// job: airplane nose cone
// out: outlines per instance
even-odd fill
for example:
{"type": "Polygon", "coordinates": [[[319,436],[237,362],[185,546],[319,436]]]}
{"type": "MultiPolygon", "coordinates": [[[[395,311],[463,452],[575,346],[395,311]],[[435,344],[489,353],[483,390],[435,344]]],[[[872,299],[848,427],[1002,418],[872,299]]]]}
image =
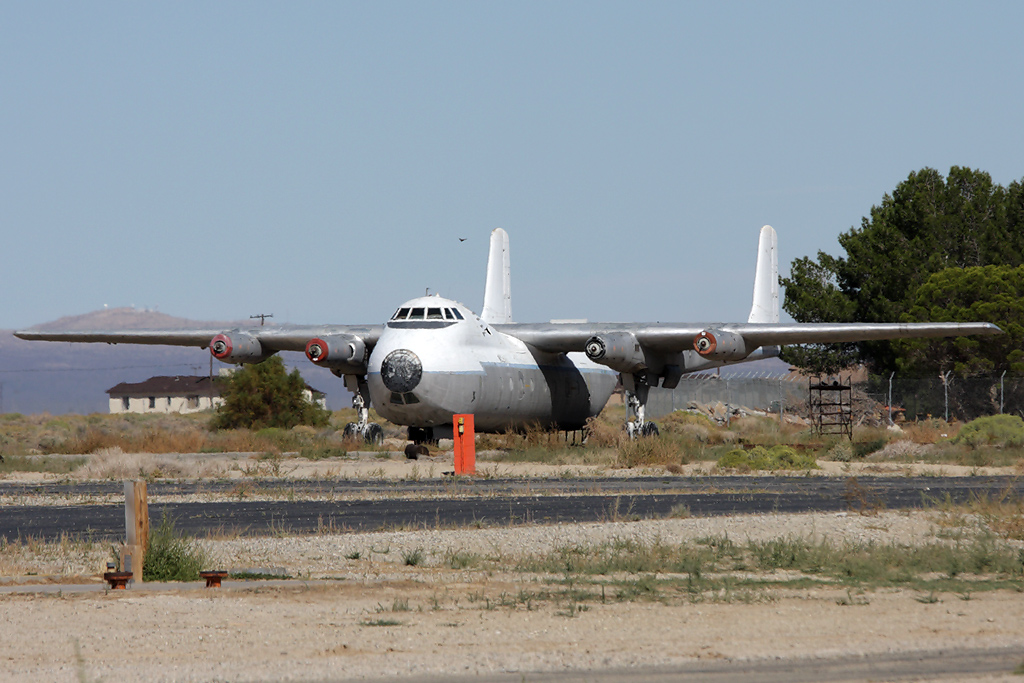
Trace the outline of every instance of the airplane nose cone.
{"type": "Polygon", "coordinates": [[[420,360],[412,351],[402,349],[393,351],[386,356],[381,365],[381,379],[386,388],[393,392],[405,393],[413,390],[420,382],[422,375],[422,365],[420,360]]]}

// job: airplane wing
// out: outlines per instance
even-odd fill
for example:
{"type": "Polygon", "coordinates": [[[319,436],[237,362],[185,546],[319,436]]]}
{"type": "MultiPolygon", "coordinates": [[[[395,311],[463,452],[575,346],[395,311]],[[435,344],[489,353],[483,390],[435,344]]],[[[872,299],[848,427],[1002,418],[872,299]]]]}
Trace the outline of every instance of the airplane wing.
{"type": "Polygon", "coordinates": [[[853,342],[905,338],[944,337],[1001,334],[1002,330],[992,323],[712,323],[698,324],[676,323],[547,323],[543,324],[495,324],[494,328],[544,352],[584,352],[590,339],[604,335],[632,335],[640,345],[652,351],[668,353],[696,350],[695,343],[703,332],[713,334],[717,343],[726,338],[732,341],[742,340],[742,347],[751,351],[759,347],[791,344],[853,342]]]}
{"type": "Polygon", "coordinates": [[[221,329],[179,330],[126,330],[58,332],[29,330],[14,331],[14,336],[26,340],[108,343],[113,344],[121,343],[182,346],[208,347],[213,337],[225,330],[221,329]]]}
{"type": "Polygon", "coordinates": [[[321,325],[317,326],[284,326],[237,328],[229,330],[219,329],[149,330],[116,330],[60,332],[25,330],[14,332],[15,336],[25,340],[189,346],[204,348],[210,347],[214,356],[220,360],[232,363],[259,362],[279,351],[305,351],[310,359],[321,366],[344,371],[365,372],[366,359],[383,331],[383,325],[321,325]],[[309,348],[314,341],[318,343],[315,354],[311,355],[309,348]]]}
{"type": "MultiPolygon", "coordinates": [[[[29,330],[15,331],[14,336],[27,340],[106,343],[113,344],[124,343],[135,344],[208,347],[215,336],[229,332],[221,328],[206,329],[164,330],[116,330],[60,332],[29,330]]],[[[230,332],[241,333],[257,339],[266,351],[304,351],[309,340],[316,337],[339,335],[351,335],[361,337],[368,346],[375,344],[383,328],[381,325],[321,325],[317,326],[286,326],[235,328],[230,332]]]]}
{"type": "Polygon", "coordinates": [[[1001,330],[992,323],[765,323],[688,324],[658,323],[643,324],[611,323],[493,324],[498,331],[521,340],[537,351],[551,353],[584,352],[589,359],[625,375],[644,376],[651,386],[675,387],[682,375],[731,364],[777,356],[781,345],[807,343],[831,343],[890,339],[1001,334],[1001,330]]]}

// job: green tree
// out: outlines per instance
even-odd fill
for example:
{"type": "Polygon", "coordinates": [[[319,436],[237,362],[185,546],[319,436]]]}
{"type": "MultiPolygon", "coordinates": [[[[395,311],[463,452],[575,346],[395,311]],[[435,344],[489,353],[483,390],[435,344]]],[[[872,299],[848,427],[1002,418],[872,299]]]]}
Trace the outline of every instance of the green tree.
{"type": "Polygon", "coordinates": [[[967,268],[948,268],[931,275],[915,292],[910,310],[901,318],[903,322],[933,321],[938,322],[988,321],[999,325],[1005,334],[997,336],[897,340],[893,345],[897,353],[897,369],[901,374],[920,375],[952,371],[956,376],[964,378],[998,375],[1004,371],[1017,376],[1024,375],[1024,266],[989,266],[967,268]]]}
{"type": "Polygon", "coordinates": [[[298,370],[287,373],[282,360],[276,355],[263,362],[244,366],[230,376],[221,392],[224,402],[217,410],[213,425],[217,429],[245,428],[258,429],[273,427],[288,429],[298,425],[324,426],[328,423],[329,412],[306,399],[304,393],[306,386],[298,370]]]}
{"type": "MultiPolygon", "coordinates": [[[[816,261],[806,257],[793,261],[790,277],[780,280],[786,289],[785,310],[799,322],[899,322],[914,305],[914,295],[931,274],[947,269],[994,265],[1018,266],[1024,262],[1024,184],[1015,181],[1007,189],[993,183],[988,173],[954,166],[946,178],[932,168],[914,172],[863,219],[861,226],[838,236],[846,255],[838,258],[819,251],[816,261]]],[[[865,361],[880,373],[898,369],[898,352],[891,342],[864,342],[854,345],[831,345],[823,349],[810,346],[786,351],[784,358],[802,367],[812,368],[845,359],[865,361]]]]}

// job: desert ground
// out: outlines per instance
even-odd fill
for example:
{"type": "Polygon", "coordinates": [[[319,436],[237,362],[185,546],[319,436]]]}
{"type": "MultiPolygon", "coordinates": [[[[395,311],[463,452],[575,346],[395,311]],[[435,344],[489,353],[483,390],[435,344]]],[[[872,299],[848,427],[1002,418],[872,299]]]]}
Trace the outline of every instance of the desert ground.
{"type": "MultiPolygon", "coordinates": [[[[198,584],[138,584],[125,591],[108,591],[99,576],[110,554],[110,546],[67,539],[51,543],[7,539],[0,554],[0,675],[10,681],[68,680],[249,681],[276,680],[532,680],[545,673],[562,673],[570,680],[600,680],[721,663],[775,664],[851,656],[867,660],[902,653],[1019,649],[1024,663],[1024,583],[979,581],[977,589],[927,590],[916,584],[854,586],[831,580],[806,581],[806,575],[790,570],[731,571],[727,581],[689,592],[685,587],[693,573],[616,572],[588,577],[529,565],[572,548],[672,547],[711,538],[741,543],[786,540],[909,547],[939,543],[966,544],[989,533],[981,516],[930,510],[662,519],[548,526],[408,530],[366,533],[280,534],[270,538],[214,537],[196,540],[217,567],[295,577],[287,580],[227,580],[219,590],[198,584]],[[661,586],[644,596],[645,584],[661,586]]],[[[441,458],[413,462],[376,456],[349,463],[283,461],[275,465],[284,476],[439,477],[446,466],[441,458]]],[[[261,465],[247,456],[191,456],[191,467],[237,477],[261,465]]],[[[915,680],[1019,681],[1010,668],[998,672],[961,674],[923,669],[915,680]]],[[[498,476],[562,476],[558,466],[482,463],[498,476]]],[[[848,476],[851,467],[832,462],[833,476],[848,476]]],[[[933,466],[892,465],[909,475],[933,466]]],[[[157,457],[113,453],[107,459],[157,457]]],[[[707,470],[711,463],[693,463],[694,475],[707,470]]],[[[942,474],[959,473],[947,464],[942,474]]],[[[582,465],[567,469],[585,475],[582,465]]]]}

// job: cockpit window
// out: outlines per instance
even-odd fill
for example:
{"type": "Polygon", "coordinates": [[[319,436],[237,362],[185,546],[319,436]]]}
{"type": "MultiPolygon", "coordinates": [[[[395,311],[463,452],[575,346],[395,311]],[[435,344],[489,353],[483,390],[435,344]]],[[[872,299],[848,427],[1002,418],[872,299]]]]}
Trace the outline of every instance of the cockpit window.
{"type": "Polygon", "coordinates": [[[459,310],[455,308],[448,308],[400,307],[391,318],[392,321],[415,320],[464,320],[463,316],[459,310]]]}

